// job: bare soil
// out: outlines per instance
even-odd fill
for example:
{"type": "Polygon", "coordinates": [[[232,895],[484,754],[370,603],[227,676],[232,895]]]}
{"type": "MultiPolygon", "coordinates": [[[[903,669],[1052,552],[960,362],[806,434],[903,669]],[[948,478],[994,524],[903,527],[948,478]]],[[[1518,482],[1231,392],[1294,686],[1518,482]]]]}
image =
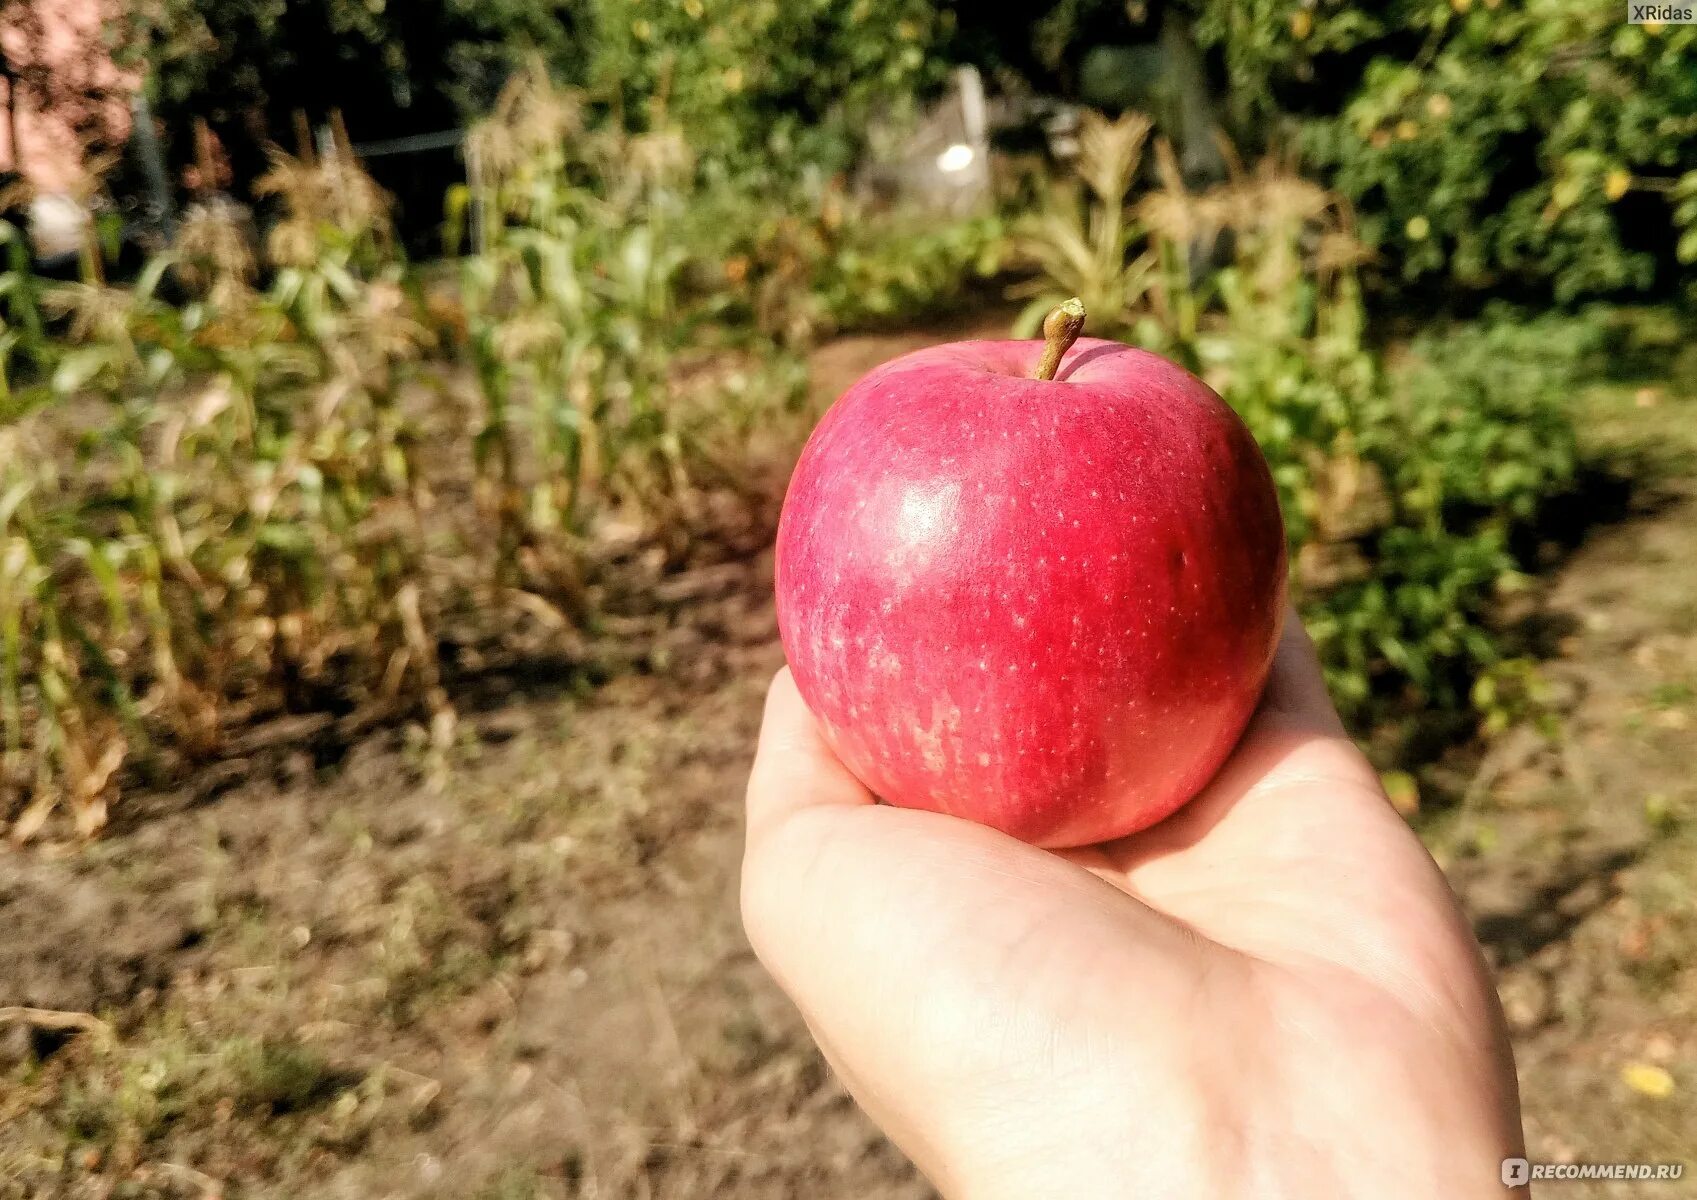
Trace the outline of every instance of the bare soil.
{"type": "MultiPolygon", "coordinates": [[[[432,774],[417,734],[394,730],[338,756],[299,752],[254,759],[248,774],[141,800],[95,844],[0,851],[0,1197],[691,1197],[919,1199],[932,1193],[847,1099],[742,940],[736,902],[742,786],[766,682],[781,661],[768,595],[769,555],[724,568],[681,615],[671,658],[590,688],[569,673],[509,679],[468,713],[448,773],[432,774]],[[93,1015],[76,1028],[19,1008],[93,1015]]],[[[1595,436],[1601,446],[1660,445],[1663,463],[1622,521],[1593,534],[1544,581],[1559,634],[1544,711],[1422,782],[1460,797],[1416,820],[1465,899],[1496,966],[1516,1041],[1534,1158],[1679,1160],[1697,1146],[1697,753],[1697,494],[1690,482],[1697,390],[1599,393],[1595,436]]],[[[823,395],[899,350],[939,338],[931,332],[845,340],[822,349],[813,365],[823,395]]],[[[1557,1196],[1697,1195],[1690,1178],[1676,1185],[1553,1185],[1557,1196]]]]}

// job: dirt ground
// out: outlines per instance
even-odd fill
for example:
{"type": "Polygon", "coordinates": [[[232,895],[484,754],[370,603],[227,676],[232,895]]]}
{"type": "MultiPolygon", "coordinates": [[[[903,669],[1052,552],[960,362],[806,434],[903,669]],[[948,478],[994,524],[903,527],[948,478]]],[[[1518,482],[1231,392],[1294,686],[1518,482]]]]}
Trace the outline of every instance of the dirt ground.
{"type": "MultiPolygon", "coordinates": [[[[850,1104],[744,943],[735,904],[742,785],[766,681],[779,663],[764,556],[715,575],[678,621],[687,627],[668,663],[591,688],[574,678],[515,680],[466,717],[450,772],[433,778],[415,739],[396,731],[326,762],[306,751],[254,760],[254,770],[128,805],[111,835],[92,845],[0,850],[0,1197],[572,1197],[923,1198],[932,1192],[850,1104]],[[65,1029],[6,1005],[94,1015],[65,1029]]],[[[1697,390],[1621,388],[1589,398],[1598,448],[1656,447],[1657,461],[1621,520],[1597,530],[1544,579],[1560,652],[1547,666],[1546,712],[1422,779],[1423,791],[1452,798],[1416,820],[1467,903],[1495,965],[1516,1039],[1533,1158],[1678,1161],[1697,1145],[1697,725],[1697,390]]],[[[814,370],[824,393],[898,350],[940,336],[849,338],[820,352],[814,370]]],[[[1550,1185],[1547,1196],[1697,1195],[1691,1179],[1676,1185],[1550,1185]]]]}

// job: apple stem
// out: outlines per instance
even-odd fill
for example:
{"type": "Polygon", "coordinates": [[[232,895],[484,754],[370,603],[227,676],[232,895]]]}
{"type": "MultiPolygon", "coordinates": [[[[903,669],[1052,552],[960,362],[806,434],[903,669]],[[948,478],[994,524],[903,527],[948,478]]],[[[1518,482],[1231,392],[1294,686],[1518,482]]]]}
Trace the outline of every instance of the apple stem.
{"type": "Polygon", "coordinates": [[[1042,328],[1046,343],[1045,352],[1033,378],[1042,381],[1054,381],[1064,356],[1081,334],[1086,322],[1086,311],[1081,299],[1074,297],[1053,310],[1044,321],[1042,328]]]}

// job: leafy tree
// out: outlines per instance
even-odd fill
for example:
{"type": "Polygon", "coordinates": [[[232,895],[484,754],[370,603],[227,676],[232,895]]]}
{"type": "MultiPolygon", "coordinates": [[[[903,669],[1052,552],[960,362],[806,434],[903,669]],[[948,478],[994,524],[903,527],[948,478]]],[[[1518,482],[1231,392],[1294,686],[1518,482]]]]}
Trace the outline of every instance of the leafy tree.
{"type": "MultiPolygon", "coordinates": [[[[1651,288],[1674,277],[1681,229],[1697,224],[1697,213],[1680,213],[1673,198],[1697,184],[1697,26],[1631,26],[1614,0],[1405,0],[1377,7],[1282,0],[1204,0],[1197,6],[1197,35],[1222,53],[1239,114],[1282,115],[1313,163],[1356,202],[1387,268],[1407,281],[1448,279],[1478,289],[1550,289],[1558,299],[1651,288]]],[[[1697,239],[1685,233],[1686,259],[1697,256],[1697,239]]]]}
{"type": "Polygon", "coordinates": [[[663,118],[680,126],[703,155],[731,162],[736,169],[816,163],[839,168],[862,142],[872,118],[901,107],[942,80],[945,65],[937,50],[954,19],[927,0],[586,0],[583,50],[586,82],[593,94],[612,104],[628,125],[642,126],[663,118]]]}
{"type": "Polygon", "coordinates": [[[1295,144],[1324,179],[1350,197],[1391,281],[1575,298],[1647,290],[1672,283],[1697,251],[1697,26],[1630,26],[1617,0],[1260,0],[1064,0],[1034,21],[962,9],[963,47],[983,60],[1027,64],[1089,103],[1097,90],[1090,67],[1105,48],[1152,47],[1170,19],[1181,20],[1208,54],[1221,124],[1245,148],[1295,144]]]}
{"type": "Polygon", "coordinates": [[[287,142],[296,110],[318,120],[331,110],[341,110],[356,138],[370,139],[453,127],[465,114],[486,108],[519,59],[536,50],[555,60],[568,61],[577,23],[569,0],[227,0],[139,0],[114,30],[123,54],[146,64],[152,77],[156,109],[179,141],[193,117],[205,118],[237,152],[252,156],[266,138],[287,142]]]}
{"type": "MultiPolygon", "coordinates": [[[[207,119],[233,155],[237,180],[250,180],[261,172],[266,141],[292,143],[295,111],[305,111],[314,122],[339,109],[356,143],[453,127],[486,111],[517,64],[537,54],[561,82],[586,87],[602,115],[638,130],[662,121],[682,129],[703,164],[754,190],[809,165],[835,170],[849,163],[878,115],[900,108],[941,80],[947,66],[938,50],[954,19],[924,0],[336,0],[137,0],[116,35],[126,54],[151,68],[156,109],[167,125],[174,159],[187,159],[192,120],[207,119]]],[[[384,173],[383,182],[404,192],[409,178],[384,173]]],[[[419,183],[421,204],[431,188],[419,183]]]]}

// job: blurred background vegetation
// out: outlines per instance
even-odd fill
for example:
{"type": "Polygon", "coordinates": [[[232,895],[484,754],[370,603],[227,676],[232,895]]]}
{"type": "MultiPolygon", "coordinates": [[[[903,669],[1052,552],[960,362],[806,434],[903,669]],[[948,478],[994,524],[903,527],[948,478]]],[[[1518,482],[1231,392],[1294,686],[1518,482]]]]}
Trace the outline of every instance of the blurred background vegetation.
{"type": "Polygon", "coordinates": [[[328,712],[352,729],[414,717],[451,743],[454,678],[540,639],[580,655],[605,629],[605,593],[637,562],[653,576],[758,545],[799,432],[807,348],[833,332],[918,319],[1004,291],[1025,301],[1020,334],[1068,294],[1085,297],[1095,331],[1160,349],[1205,375],[1250,423],[1275,467],[1296,557],[1296,584],[1340,701],[1387,768],[1415,764],[1433,731],[1506,725],[1538,692],[1518,596],[1554,513],[1585,484],[1572,394],[1641,331],[1621,304],[1687,306],[1697,242],[1697,28],[1626,25],[1603,0],[1337,3],[1072,0],[1030,11],[891,0],[504,0],[499,4],[143,0],[109,9],[99,35],[137,94],[147,138],[91,137],[75,264],[45,278],[19,225],[1,225],[0,440],[0,810],[24,836],[61,811],[92,833],[122,780],[161,782],[220,752],[237,730],[279,713],[328,712]],[[977,202],[943,210],[876,184],[964,64],[986,79],[996,116],[994,170],[977,202]],[[165,221],[138,203],[148,189],[147,141],[170,168],[165,221]],[[393,141],[445,131],[429,154],[392,155],[393,141]]]}
{"type": "Polygon", "coordinates": [[[1697,740],[1697,26],[1627,25],[1621,0],[1068,0],[1018,6],[893,0],[4,0],[0,12],[0,940],[0,1198],[231,1195],[929,1197],[932,1193],[854,1111],[749,953],[734,910],[740,790],[777,646],[767,555],[789,466],[826,403],[869,367],[922,344],[1032,332],[1048,306],[1081,295],[1095,332],[1153,348],[1204,376],[1248,422],[1273,467],[1291,541],[1293,589],[1351,729],[1459,893],[1495,972],[1522,1073],[1529,1153],[1549,1161],[1674,1160],[1697,1136],[1697,787],[1686,768],[1697,740]]]}
{"type": "Polygon", "coordinates": [[[1690,68],[1697,36],[1690,27],[1631,25],[1598,0],[1404,0],[1369,6],[1322,2],[1206,0],[1073,0],[1027,9],[900,0],[600,0],[568,5],[558,0],[438,1],[400,6],[350,0],[247,4],[202,0],[151,0],[131,6],[114,32],[123,53],[148,68],[159,114],[181,150],[194,118],[206,119],[255,168],[266,136],[283,143],[295,110],[355,113],[361,141],[443,127],[487,111],[514,68],[536,53],[559,82],[587,89],[598,108],[633,130],[668,123],[702,150],[702,172],[739,175],[845,169],[865,147],[867,120],[936,92],[954,63],[974,62],[1001,82],[1107,109],[1145,108],[1175,137],[1199,140],[1219,128],[1241,148],[1299,150],[1309,171],[1345,196],[1359,215],[1363,240],[1387,257],[1386,283],[1563,299],[1665,290],[1697,252],[1697,80],[1690,68]]]}

